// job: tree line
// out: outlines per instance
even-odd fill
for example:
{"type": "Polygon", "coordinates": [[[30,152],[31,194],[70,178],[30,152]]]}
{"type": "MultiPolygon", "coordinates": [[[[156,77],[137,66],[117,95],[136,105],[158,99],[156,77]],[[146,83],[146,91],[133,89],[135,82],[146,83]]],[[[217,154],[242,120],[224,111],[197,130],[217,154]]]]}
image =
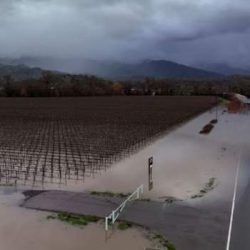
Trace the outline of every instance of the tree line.
{"type": "Polygon", "coordinates": [[[200,80],[196,79],[192,80],[188,79],[162,79],[146,78],[142,80],[114,81],[109,80],[90,75],[79,75],[63,74],[47,71],[42,73],[42,76],[38,79],[30,79],[19,81],[14,80],[9,74],[1,78],[0,79],[0,96],[5,97],[59,97],[84,96],[137,95],[218,95],[222,95],[225,93],[235,92],[250,96],[250,76],[234,76],[222,79],[214,80],[200,80]]]}

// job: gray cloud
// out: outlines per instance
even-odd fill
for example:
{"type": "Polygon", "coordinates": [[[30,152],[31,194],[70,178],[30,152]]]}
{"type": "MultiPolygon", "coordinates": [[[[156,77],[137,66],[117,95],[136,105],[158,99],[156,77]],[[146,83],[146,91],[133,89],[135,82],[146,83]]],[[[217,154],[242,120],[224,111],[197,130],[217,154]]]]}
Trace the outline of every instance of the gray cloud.
{"type": "Polygon", "coordinates": [[[44,56],[89,58],[96,59],[135,60],[150,58],[163,58],[191,64],[202,62],[227,62],[233,65],[237,62],[243,66],[248,66],[250,57],[249,53],[250,23],[250,2],[246,0],[233,1],[229,0],[197,0],[84,0],[0,0],[0,56],[18,57],[23,56],[44,56]]]}

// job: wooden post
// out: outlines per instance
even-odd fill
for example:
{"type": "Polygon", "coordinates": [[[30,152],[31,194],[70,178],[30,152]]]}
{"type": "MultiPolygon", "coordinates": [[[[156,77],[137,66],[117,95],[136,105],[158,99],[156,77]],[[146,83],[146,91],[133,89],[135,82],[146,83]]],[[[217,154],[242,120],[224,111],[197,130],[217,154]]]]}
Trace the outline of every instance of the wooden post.
{"type": "Polygon", "coordinates": [[[152,174],[153,166],[153,157],[150,157],[148,160],[148,188],[150,192],[153,188],[153,178],[152,174]]]}

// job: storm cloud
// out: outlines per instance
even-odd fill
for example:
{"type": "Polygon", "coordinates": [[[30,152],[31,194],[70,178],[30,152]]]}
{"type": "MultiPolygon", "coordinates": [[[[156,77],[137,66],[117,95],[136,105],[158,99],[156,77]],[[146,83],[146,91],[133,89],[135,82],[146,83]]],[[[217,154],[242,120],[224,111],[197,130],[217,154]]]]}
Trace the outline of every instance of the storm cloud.
{"type": "Polygon", "coordinates": [[[231,65],[245,67],[250,66],[250,2],[246,0],[231,1],[227,0],[105,0],[0,0],[0,57],[44,56],[97,59],[107,60],[132,61],[147,59],[167,59],[189,64],[194,64],[210,62],[223,62],[231,65]]]}

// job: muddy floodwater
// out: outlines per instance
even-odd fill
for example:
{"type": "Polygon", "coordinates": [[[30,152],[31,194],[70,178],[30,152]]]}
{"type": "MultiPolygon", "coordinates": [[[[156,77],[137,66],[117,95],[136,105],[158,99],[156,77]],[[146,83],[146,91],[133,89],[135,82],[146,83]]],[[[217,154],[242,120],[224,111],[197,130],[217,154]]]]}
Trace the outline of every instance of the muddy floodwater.
{"type": "MultiPolygon", "coordinates": [[[[65,185],[56,185],[52,184],[36,188],[72,190],[80,192],[95,191],[105,191],[129,193],[142,184],[144,185],[144,198],[165,201],[169,196],[192,203],[195,206],[201,204],[208,205],[232,200],[233,185],[236,169],[241,151],[248,146],[250,139],[249,129],[250,125],[250,117],[246,114],[233,114],[223,113],[223,107],[219,111],[218,122],[210,134],[206,135],[198,134],[202,127],[215,118],[215,110],[207,112],[179,127],[133,155],[113,165],[109,169],[78,182],[69,182],[65,185]],[[149,192],[148,185],[148,159],[152,155],[154,159],[152,176],[153,188],[149,192]],[[212,178],[211,188],[202,197],[196,198],[212,178]]],[[[7,250],[26,250],[30,249],[43,250],[75,250],[86,249],[91,250],[142,249],[153,245],[147,238],[145,232],[136,228],[129,229],[123,232],[119,231],[115,232],[110,240],[106,241],[103,224],[90,224],[83,229],[71,226],[59,221],[45,219],[49,213],[27,210],[19,206],[25,197],[20,193],[27,187],[0,188],[0,249],[7,250]]]]}
{"type": "Polygon", "coordinates": [[[23,195],[18,192],[11,192],[14,190],[4,188],[0,190],[0,216],[1,220],[0,225],[0,250],[27,250],[31,249],[42,250],[83,250],[81,249],[96,250],[100,249],[105,250],[113,250],[120,249],[124,250],[131,249],[133,250],[144,249],[144,247],[152,247],[152,242],[146,238],[147,233],[141,229],[133,228],[123,231],[118,230],[113,232],[112,236],[107,239],[104,229],[103,223],[90,224],[82,228],[72,226],[60,221],[54,220],[48,220],[47,217],[50,213],[28,210],[25,209],[18,206],[23,200],[23,195]]]}
{"type": "MultiPolygon", "coordinates": [[[[67,188],[71,190],[80,191],[106,191],[127,193],[131,192],[137,187],[142,184],[144,185],[144,198],[148,198],[156,200],[163,200],[169,196],[188,201],[192,197],[198,194],[212,178],[214,181],[212,191],[206,194],[206,201],[226,201],[231,200],[232,194],[232,184],[237,164],[241,150],[249,144],[250,136],[249,130],[250,124],[250,116],[247,114],[235,114],[223,113],[224,108],[219,108],[218,122],[210,134],[206,135],[199,134],[200,130],[215,117],[215,109],[203,114],[172,131],[137,153],[132,155],[124,160],[117,163],[107,170],[84,180],[84,182],[68,182],[67,188]],[[153,178],[153,189],[149,191],[148,186],[148,158],[152,156],[154,159],[152,180],[153,178]]],[[[56,189],[64,189],[64,186],[57,186],[56,189]]]]}

